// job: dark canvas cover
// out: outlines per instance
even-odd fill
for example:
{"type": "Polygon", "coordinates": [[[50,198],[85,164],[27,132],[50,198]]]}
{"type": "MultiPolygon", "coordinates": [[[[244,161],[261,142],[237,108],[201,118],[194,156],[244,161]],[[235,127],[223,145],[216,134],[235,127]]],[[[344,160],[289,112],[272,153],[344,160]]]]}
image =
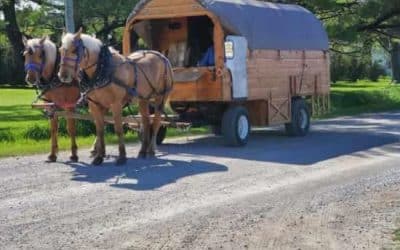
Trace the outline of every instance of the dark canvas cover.
{"type": "MultiPolygon", "coordinates": [[[[328,36],[320,20],[317,19],[313,13],[298,5],[280,4],[265,2],[254,0],[197,0],[203,7],[217,16],[226,30],[231,34],[244,36],[247,40],[250,49],[270,49],[293,50],[329,50],[329,45],[328,36]]],[[[129,20],[135,16],[150,0],[142,0],[136,6],[128,19],[129,20]]]]}

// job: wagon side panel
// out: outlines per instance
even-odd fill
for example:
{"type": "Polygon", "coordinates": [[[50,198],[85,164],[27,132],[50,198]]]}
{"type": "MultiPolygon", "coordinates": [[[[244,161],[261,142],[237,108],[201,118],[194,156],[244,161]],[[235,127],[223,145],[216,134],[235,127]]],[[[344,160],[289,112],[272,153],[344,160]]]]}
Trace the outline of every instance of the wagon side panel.
{"type": "Polygon", "coordinates": [[[291,118],[291,102],[292,98],[297,96],[305,97],[329,94],[329,54],[323,51],[307,51],[293,50],[289,51],[271,50],[256,50],[248,52],[248,58],[247,63],[248,75],[249,101],[263,100],[267,102],[265,113],[267,114],[265,124],[260,123],[259,119],[255,120],[258,126],[280,124],[290,122],[291,118]]]}

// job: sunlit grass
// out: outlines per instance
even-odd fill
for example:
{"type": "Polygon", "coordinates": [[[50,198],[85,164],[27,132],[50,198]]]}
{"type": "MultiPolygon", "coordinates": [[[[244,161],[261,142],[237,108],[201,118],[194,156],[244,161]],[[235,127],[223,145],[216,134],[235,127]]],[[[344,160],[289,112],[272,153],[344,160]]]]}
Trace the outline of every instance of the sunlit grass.
{"type": "Polygon", "coordinates": [[[393,110],[400,109],[400,85],[392,84],[389,79],[384,79],[376,83],[365,81],[359,81],[355,83],[343,82],[339,82],[332,85],[331,92],[331,113],[327,116],[331,117],[334,116],[349,115],[393,110]]]}
{"type": "MultiPolygon", "coordinates": [[[[48,138],[41,140],[34,140],[24,137],[28,128],[32,128],[36,125],[47,129],[48,125],[48,120],[44,116],[40,110],[32,109],[31,104],[37,95],[33,89],[16,89],[0,88],[0,157],[23,155],[49,152],[50,146],[50,142],[48,138]]],[[[331,103],[332,109],[330,114],[323,117],[330,117],[363,113],[385,111],[400,109],[400,85],[392,85],[389,79],[384,79],[376,83],[365,81],[359,81],[355,83],[343,82],[338,82],[332,85],[331,92],[331,103]]],[[[80,136],[78,139],[78,144],[80,148],[85,148],[90,147],[94,139],[94,135],[90,135],[85,137],[80,136]]],[[[70,146],[70,138],[63,136],[59,136],[59,150],[68,150],[70,146]]],[[[181,131],[174,129],[168,129],[167,137],[172,137],[181,136],[187,134],[181,131]]],[[[208,128],[205,127],[201,128],[191,129],[189,134],[202,134],[210,132],[208,128]]],[[[126,136],[126,142],[138,142],[137,134],[129,132],[126,136]]],[[[107,134],[107,143],[112,144],[118,142],[114,134],[107,134]]]]}

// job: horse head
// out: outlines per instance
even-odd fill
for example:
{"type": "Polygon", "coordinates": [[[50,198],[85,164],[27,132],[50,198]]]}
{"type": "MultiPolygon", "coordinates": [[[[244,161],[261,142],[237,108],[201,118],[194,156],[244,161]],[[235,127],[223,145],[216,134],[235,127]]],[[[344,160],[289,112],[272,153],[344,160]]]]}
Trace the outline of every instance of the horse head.
{"type": "Polygon", "coordinates": [[[23,54],[25,58],[25,67],[26,75],[25,79],[28,84],[38,84],[42,78],[49,80],[54,70],[55,63],[56,59],[56,52],[57,52],[55,44],[46,37],[38,39],[38,38],[28,40],[27,38],[23,37],[23,41],[25,48],[23,54]]]}
{"type": "Polygon", "coordinates": [[[73,34],[71,33],[63,34],[62,40],[62,44],[60,48],[60,52],[61,60],[60,66],[58,74],[59,78],[62,82],[69,83],[74,80],[79,80],[79,70],[94,70],[102,44],[101,41],[91,36],[82,33],[82,27],[77,33],[73,34]]]}

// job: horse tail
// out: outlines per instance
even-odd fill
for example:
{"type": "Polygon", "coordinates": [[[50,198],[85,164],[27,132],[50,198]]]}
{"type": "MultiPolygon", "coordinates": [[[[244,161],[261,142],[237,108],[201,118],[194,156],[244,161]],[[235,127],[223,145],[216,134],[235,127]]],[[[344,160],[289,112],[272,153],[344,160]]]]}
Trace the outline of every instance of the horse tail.
{"type": "Polygon", "coordinates": [[[167,58],[165,58],[166,76],[165,81],[166,87],[165,85],[166,91],[166,95],[164,99],[164,105],[167,104],[169,104],[170,96],[169,94],[171,90],[172,91],[174,83],[173,71],[172,66],[170,62],[167,58]]]}

